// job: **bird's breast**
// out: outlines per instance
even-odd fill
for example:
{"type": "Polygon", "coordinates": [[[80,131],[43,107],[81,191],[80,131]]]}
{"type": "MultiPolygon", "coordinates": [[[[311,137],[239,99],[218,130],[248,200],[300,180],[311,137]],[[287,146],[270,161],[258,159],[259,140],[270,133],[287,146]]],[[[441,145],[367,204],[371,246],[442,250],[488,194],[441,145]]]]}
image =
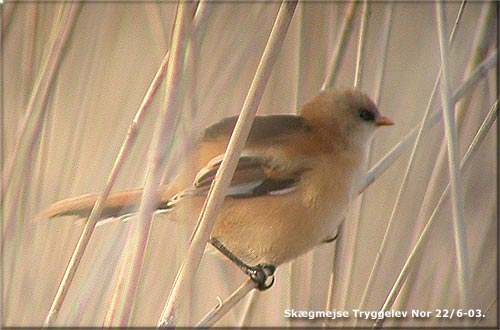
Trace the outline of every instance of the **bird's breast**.
{"type": "Polygon", "coordinates": [[[344,218],[350,200],[356,190],[356,179],[361,173],[359,164],[348,158],[337,157],[320,159],[311,170],[304,173],[298,189],[288,194],[276,196],[267,196],[241,200],[226,198],[222,211],[218,218],[212,235],[217,238],[236,255],[250,264],[265,263],[277,265],[295,258],[311,249],[328,238],[333,237],[344,218]]]}

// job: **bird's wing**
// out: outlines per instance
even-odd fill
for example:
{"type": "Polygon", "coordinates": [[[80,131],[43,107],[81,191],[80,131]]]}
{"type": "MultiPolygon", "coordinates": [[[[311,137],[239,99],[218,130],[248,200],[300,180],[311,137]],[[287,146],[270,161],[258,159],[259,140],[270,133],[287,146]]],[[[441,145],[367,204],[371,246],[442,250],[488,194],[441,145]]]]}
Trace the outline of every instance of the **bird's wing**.
{"type": "MultiPolygon", "coordinates": [[[[276,142],[280,139],[294,133],[307,131],[311,130],[302,117],[293,115],[271,115],[267,116],[256,116],[248,136],[247,145],[254,145],[264,143],[276,142]]],[[[220,138],[229,139],[234,129],[238,118],[236,115],[232,117],[227,117],[205,129],[203,136],[203,141],[208,141],[220,138]]]]}
{"type": "MultiPolygon", "coordinates": [[[[309,168],[295,168],[292,170],[281,168],[274,165],[272,167],[268,160],[263,157],[255,155],[242,155],[239,160],[228,190],[225,197],[234,198],[252,198],[267,195],[280,195],[290,193],[296,190],[303,174],[309,168]]],[[[211,160],[208,164],[199,171],[191,187],[182,191],[176,195],[166,204],[161,208],[166,209],[170,209],[177,203],[183,199],[189,197],[206,197],[209,189],[222,162],[223,155],[219,155],[211,160]]]]}
{"type": "MultiPolygon", "coordinates": [[[[238,164],[227,196],[235,198],[246,198],[264,195],[282,194],[292,190],[296,187],[303,169],[285,170],[270,166],[266,159],[253,154],[241,157],[238,164]]],[[[159,196],[159,204],[162,209],[167,209],[178,200],[186,196],[206,196],[212,181],[222,161],[222,156],[215,156],[223,152],[237,121],[237,117],[229,117],[205,129],[201,143],[216,143],[222,141],[217,149],[208,152],[208,159],[213,158],[198,173],[193,186],[180,192],[172,190],[176,187],[160,187],[159,196]],[[171,198],[176,193],[178,194],[171,198]]],[[[300,116],[286,115],[273,115],[269,116],[256,117],[247,141],[247,145],[255,149],[264,149],[270,145],[282,145],[292,134],[311,130],[300,116]]],[[[91,194],[63,200],[54,204],[50,208],[36,216],[36,219],[49,218],[64,215],[75,215],[83,217],[87,217],[99,196],[98,194],[91,194]]],[[[115,192],[109,196],[104,207],[102,218],[119,216],[134,211],[139,203],[142,193],[142,189],[115,192]]]]}
{"type": "MultiPolygon", "coordinates": [[[[304,164],[308,162],[295,157],[293,165],[284,155],[273,154],[272,159],[264,155],[272,148],[279,148],[283,150],[293,143],[292,136],[298,137],[298,134],[310,131],[311,129],[300,116],[288,115],[255,116],[242,156],[239,160],[226,196],[232,198],[251,198],[266,195],[276,195],[288,193],[296,189],[302,175],[308,169],[304,164]]],[[[165,210],[171,209],[178,202],[187,197],[199,196],[204,197],[208,194],[209,189],[222,162],[223,155],[214,153],[210,157],[205,166],[201,168],[195,178],[192,186],[178,193],[168,202],[161,207],[165,210]]],[[[225,149],[236,124],[238,116],[226,118],[208,127],[204,132],[201,144],[209,149],[215,144],[219,153],[225,149]]],[[[289,146],[288,153],[292,157],[294,148],[289,146]]],[[[310,156],[305,153],[298,158],[307,158],[310,156]]]]}

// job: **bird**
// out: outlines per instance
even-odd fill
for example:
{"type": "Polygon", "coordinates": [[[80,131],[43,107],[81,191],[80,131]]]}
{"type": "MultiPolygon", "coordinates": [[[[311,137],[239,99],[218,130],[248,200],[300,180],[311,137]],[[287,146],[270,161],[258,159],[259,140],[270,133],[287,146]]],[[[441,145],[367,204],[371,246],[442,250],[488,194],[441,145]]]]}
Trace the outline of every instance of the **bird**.
{"type": "MultiPolygon", "coordinates": [[[[275,267],[292,260],[318,246],[333,241],[337,236],[338,229],[344,220],[351,200],[359,193],[362,183],[366,180],[368,151],[377,128],[395,124],[387,117],[382,115],[368,95],[358,89],[338,88],[323,91],[302,106],[298,115],[278,115],[256,116],[237,164],[236,169],[211,233],[209,242],[235,263],[258,284],[259,289],[266,290],[273,284],[275,267]]],[[[216,173],[220,166],[232,132],[236,124],[237,115],[220,120],[203,131],[183,164],[179,173],[170,184],[158,187],[157,210],[168,213],[174,213],[171,218],[176,219],[175,214],[197,214],[192,211],[201,209],[216,173]]],[[[69,215],[88,217],[99,194],[90,194],[59,201],[38,215],[37,219],[69,215]]],[[[117,217],[137,210],[143,190],[137,189],[112,193],[105,203],[102,218],[117,217]]]]}

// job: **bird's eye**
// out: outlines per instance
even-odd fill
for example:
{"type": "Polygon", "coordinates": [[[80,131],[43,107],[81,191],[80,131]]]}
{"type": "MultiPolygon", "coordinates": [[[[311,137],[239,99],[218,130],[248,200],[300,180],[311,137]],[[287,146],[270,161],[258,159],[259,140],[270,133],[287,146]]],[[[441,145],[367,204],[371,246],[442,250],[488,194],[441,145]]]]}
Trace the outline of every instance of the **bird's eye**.
{"type": "Polygon", "coordinates": [[[375,119],[375,114],[371,111],[364,109],[359,109],[358,112],[358,116],[364,121],[374,121],[375,119]]]}

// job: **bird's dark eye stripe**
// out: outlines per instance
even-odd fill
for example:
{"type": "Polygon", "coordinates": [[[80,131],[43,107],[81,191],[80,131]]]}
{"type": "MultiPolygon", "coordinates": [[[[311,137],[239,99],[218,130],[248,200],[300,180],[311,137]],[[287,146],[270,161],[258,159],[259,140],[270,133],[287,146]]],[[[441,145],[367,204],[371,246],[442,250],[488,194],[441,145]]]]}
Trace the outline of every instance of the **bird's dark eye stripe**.
{"type": "Polygon", "coordinates": [[[358,115],[362,120],[367,121],[374,121],[375,119],[375,114],[372,112],[368,110],[364,109],[359,109],[358,111],[358,115]]]}

